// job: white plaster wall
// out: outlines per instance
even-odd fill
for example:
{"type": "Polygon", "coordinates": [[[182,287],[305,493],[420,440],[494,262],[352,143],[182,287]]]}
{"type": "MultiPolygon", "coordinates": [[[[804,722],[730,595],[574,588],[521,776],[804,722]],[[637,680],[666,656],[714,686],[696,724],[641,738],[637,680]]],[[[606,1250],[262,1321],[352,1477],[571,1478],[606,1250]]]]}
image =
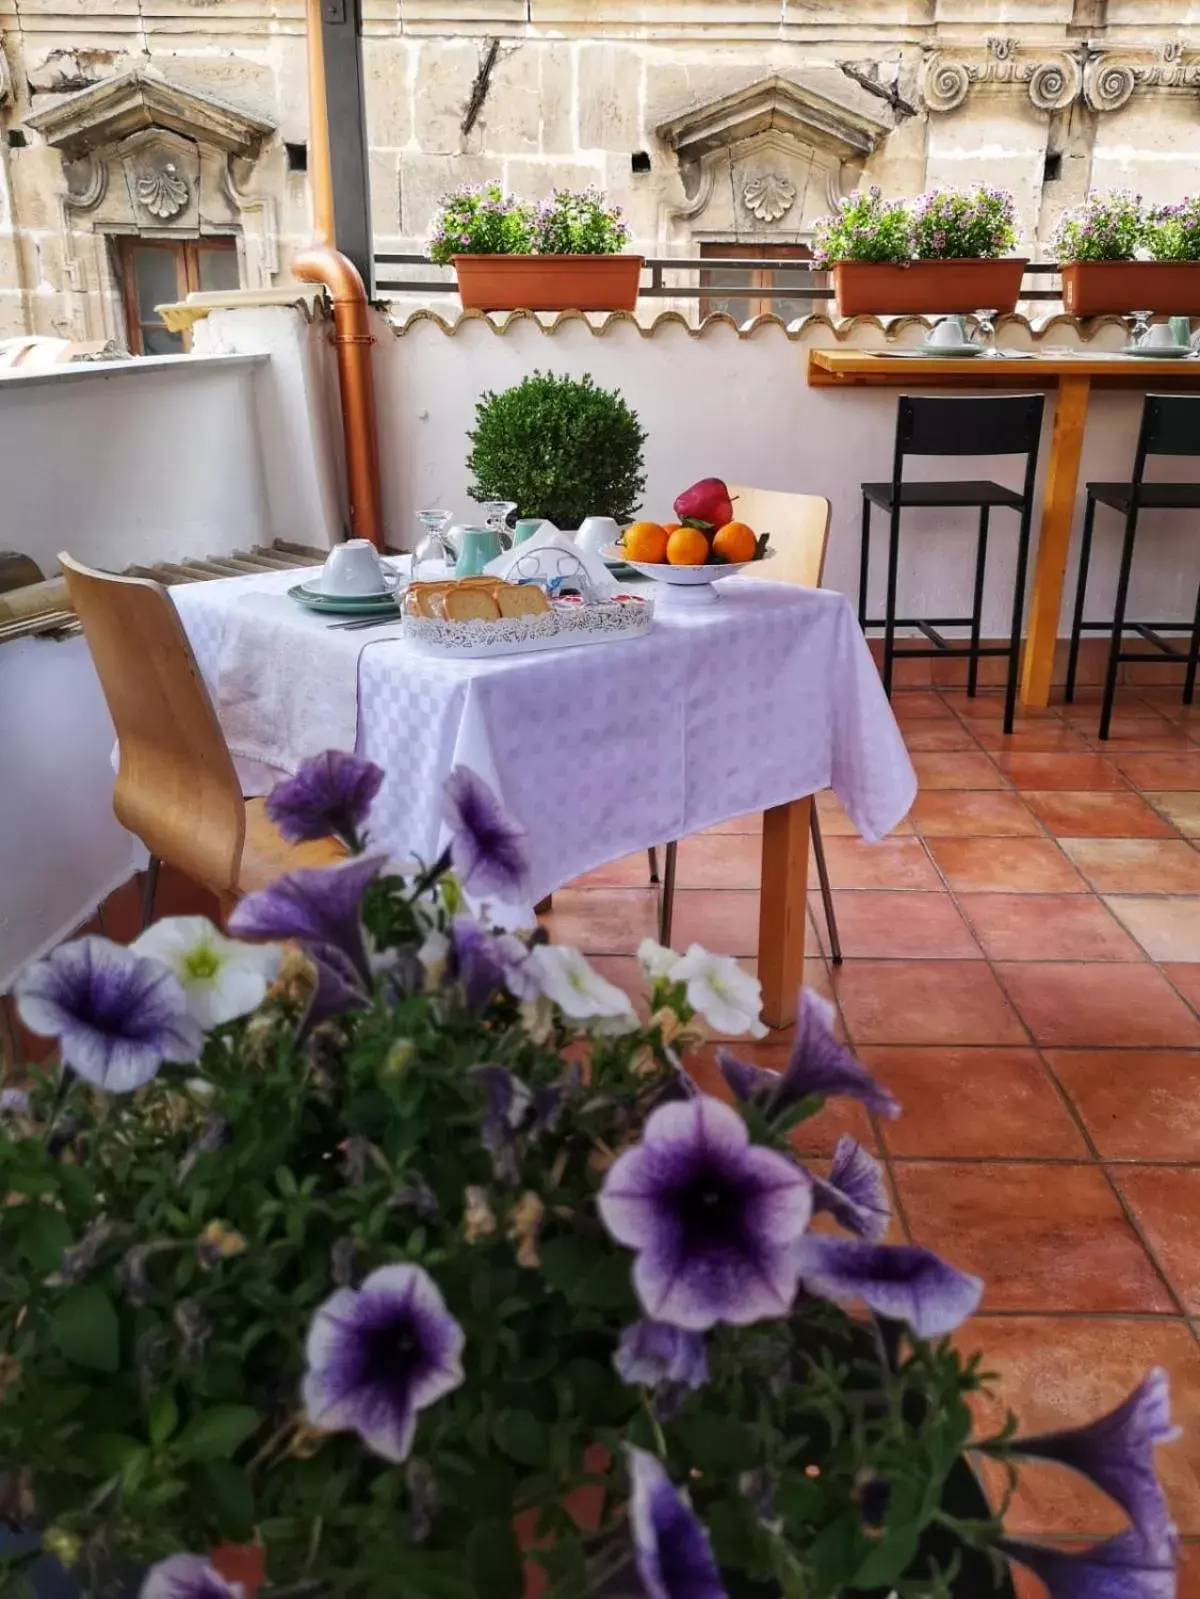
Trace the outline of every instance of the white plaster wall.
{"type": "MultiPolygon", "coordinates": [[[[667,520],[676,493],[709,474],[764,487],[825,494],[834,506],[826,585],[857,595],[861,481],[890,476],[896,391],[813,389],[805,381],[807,349],[835,342],[827,327],[815,326],[793,340],[777,325],[765,325],[743,339],[730,326],[712,326],[698,339],[681,327],[661,324],[651,337],[630,322],[615,323],[599,338],[580,321],[564,322],[552,336],[527,321],[515,323],[501,336],[482,321],[466,321],[451,338],[434,322],[418,322],[382,349],[379,363],[381,448],[386,522],[393,541],[411,545],[414,512],[423,505],[447,506],[461,518],[472,515],[465,462],[477,395],[516,383],[533,368],[582,375],[622,391],[648,429],[646,515],[667,520]]],[[[900,613],[927,616],[969,612],[974,554],[974,513],[911,511],[903,519],[900,613]]],[[[1145,514],[1130,599],[1131,615],[1190,619],[1200,570],[1194,517],[1145,514]]],[[[1094,393],[1080,478],[1122,478],[1130,471],[1141,400],[1136,395],[1094,393]]],[[[1015,548],[1015,515],[994,512],[984,629],[992,635],[1007,633],[1015,548]]],[[[1092,615],[1103,615],[1115,588],[1119,531],[1116,516],[1099,511],[1090,590],[1092,615]]],[[[959,459],[910,465],[910,476],[991,477],[1019,486],[1018,461],[959,459]]],[[[877,511],[872,605],[882,605],[883,520],[877,511]]],[[[1074,590],[1072,554],[1060,631],[1065,634],[1074,590]]],[[[878,327],[860,327],[855,344],[881,345],[878,327]]],[[[1114,325],[1097,334],[1097,344],[1119,345],[1124,335],[1114,325]]],[[[1042,459],[1049,445],[1053,396],[1048,397],[1042,459]]],[[[1178,477],[1200,476],[1186,460],[1176,464],[1178,477]]],[[[1064,327],[1054,338],[1077,344],[1077,334],[1064,327]]],[[[1031,336],[1021,328],[1011,338],[1028,346],[1031,336]]]]}
{"type": "Polygon", "coordinates": [[[0,547],[31,555],[48,575],[56,569],[56,552],[65,548],[88,564],[119,570],[128,565],[218,554],[274,537],[260,452],[255,385],[262,357],[207,358],[187,357],[68,367],[51,372],[0,378],[0,547]]]}

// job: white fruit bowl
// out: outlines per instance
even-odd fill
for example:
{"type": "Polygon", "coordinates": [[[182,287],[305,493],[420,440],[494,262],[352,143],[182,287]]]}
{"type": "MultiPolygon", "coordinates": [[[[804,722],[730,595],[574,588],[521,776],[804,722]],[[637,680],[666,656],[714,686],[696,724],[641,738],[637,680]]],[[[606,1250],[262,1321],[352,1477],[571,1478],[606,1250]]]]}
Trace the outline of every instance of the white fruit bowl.
{"type": "Polygon", "coordinates": [[[620,546],[612,545],[600,552],[605,560],[621,562],[641,574],[667,585],[668,593],[662,597],[672,605],[692,606],[716,603],[718,596],[714,585],[719,581],[759,566],[776,553],[769,547],[762,557],[750,562],[722,564],[686,565],[630,561],[620,546]]]}

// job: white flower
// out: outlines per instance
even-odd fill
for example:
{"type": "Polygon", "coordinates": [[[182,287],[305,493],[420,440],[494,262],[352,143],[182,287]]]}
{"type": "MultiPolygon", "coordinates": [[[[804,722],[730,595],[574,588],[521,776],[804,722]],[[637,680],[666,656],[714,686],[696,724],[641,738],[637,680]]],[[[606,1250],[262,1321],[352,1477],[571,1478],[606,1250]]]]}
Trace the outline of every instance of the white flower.
{"type": "Polygon", "coordinates": [[[536,971],[542,991],[571,1019],[592,1022],[595,1031],[618,1032],[637,1027],[637,1018],[628,996],[594,970],[579,951],[568,947],[545,944],[535,946],[530,952],[529,963],[536,971]]]}
{"type": "Polygon", "coordinates": [[[688,1002],[719,1034],[735,1036],[746,1032],[759,1039],[767,1035],[767,1030],[759,1020],[761,1009],[761,984],[743,970],[732,957],[710,953],[694,943],[668,974],[671,981],[686,983],[688,1002]]]}
{"type": "Polygon", "coordinates": [[[431,927],[427,932],[424,941],[418,950],[418,958],[426,973],[427,987],[431,989],[436,988],[441,984],[446,971],[450,949],[450,938],[437,927],[431,927]]]}
{"type": "Polygon", "coordinates": [[[680,958],[676,952],[648,937],[642,940],[637,951],[637,959],[647,979],[652,982],[669,977],[680,958]]]}
{"type": "Polygon", "coordinates": [[[244,943],[228,939],[204,916],[163,918],[149,928],[130,946],[137,954],[159,960],[173,972],[184,989],[189,1015],[206,1031],[253,1011],[260,1005],[277,974],[283,951],[280,945],[244,943]]]}

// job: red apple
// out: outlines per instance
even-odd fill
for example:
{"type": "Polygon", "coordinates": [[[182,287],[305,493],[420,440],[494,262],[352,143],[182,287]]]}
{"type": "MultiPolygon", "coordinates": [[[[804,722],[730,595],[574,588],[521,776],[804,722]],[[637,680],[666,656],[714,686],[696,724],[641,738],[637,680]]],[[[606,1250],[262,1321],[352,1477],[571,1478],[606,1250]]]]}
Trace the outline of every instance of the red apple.
{"type": "Polygon", "coordinates": [[[733,520],[733,507],[726,484],[718,478],[707,478],[696,483],[684,491],[674,502],[674,511],[680,521],[704,526],[707,531],[722,526],[733,520]]]}

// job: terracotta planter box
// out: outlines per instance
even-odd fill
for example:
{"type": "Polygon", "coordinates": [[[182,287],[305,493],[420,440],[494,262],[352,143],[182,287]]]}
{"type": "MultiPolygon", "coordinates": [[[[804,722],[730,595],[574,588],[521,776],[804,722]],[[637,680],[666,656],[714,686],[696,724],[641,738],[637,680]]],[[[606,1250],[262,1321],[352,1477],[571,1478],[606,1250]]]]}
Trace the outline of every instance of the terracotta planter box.
{"type": "Polygon", "coordinates": [[[1098,261],[1064,263],[1061,269],[1064,309],[1073,316],[1093,316],[1108,313],[1121,314],[1143,310],[1165,315],[1200,315],[1200,262],[1098,261]]]}
{"type": "Polygon", "coordinates": [[[618,254],[614,255],[461,255],[453,257],[463,308],[492,311],[524,309],[538,311],[633,311],[637,302],[643,256],[618,254]]]}
{"type": "Polygon", "coordinates": [[[832,268],[839,315],[846,316],[866,314],[966,314],[982,310],[1012,312],[1019,298],[1026,258],[1001,258],[992,260],[960,259],[909,262],[904,264],[849,261],[835,263],[832,268]]]}

